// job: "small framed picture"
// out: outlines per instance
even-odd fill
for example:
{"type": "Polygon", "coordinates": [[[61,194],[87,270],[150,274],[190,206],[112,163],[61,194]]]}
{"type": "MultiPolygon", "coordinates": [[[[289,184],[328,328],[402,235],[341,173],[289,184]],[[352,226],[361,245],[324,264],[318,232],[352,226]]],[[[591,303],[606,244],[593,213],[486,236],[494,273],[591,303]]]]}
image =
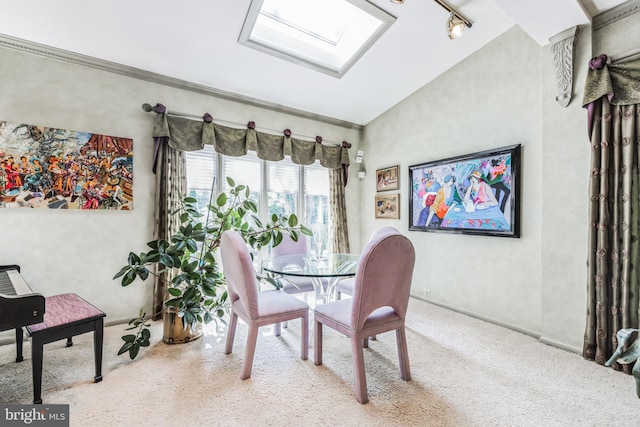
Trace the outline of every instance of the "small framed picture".
{"type": "Polygon", "coordinates": [[[375,218],[400,219],[400,201],[399,203],[400,193],[395,193],[391,194],[377,195],[375,197],[375,218]]]}
{"type": "Polygon", "coordinates": [[[399,179],[398,175],[399,165],[394,166],[382,169],[378,169],[376,172],[376,188],[377,192],[385,191],[390,190],[397,190],[399,187],[399,179]]]}

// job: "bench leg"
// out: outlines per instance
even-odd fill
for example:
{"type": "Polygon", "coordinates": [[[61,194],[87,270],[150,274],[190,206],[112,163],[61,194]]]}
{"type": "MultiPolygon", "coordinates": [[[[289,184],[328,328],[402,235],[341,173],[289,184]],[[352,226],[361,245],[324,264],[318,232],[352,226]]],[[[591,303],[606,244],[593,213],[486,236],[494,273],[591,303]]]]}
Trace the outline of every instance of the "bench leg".
{"type": "Polygon", "coordinates": [[[21,327],[17,328],[16,329],[16,352],[17,350],[16,362],[22,362],[23,360],[23,331],[21,327]]]}
{"type": "Polygon", "coordinates": [[[102,381],[102,365],[103,343],[103,318],[98,318],[94,323],[94,350],[95,368],[96,374],[94,378],[94,382],[98,382],[102,381]]]}
{"type": "Polygon", "coordinates": [[[70,347],[73,346],[72,336],[67,338],[66,347],[70,347]]]}
{"type": "Polygon", "coordinates": [[[42,402],[41,394],[42,384],[43,358],[43,341],[39,334],[32,334],[32,372],[33,382],[34,404],[41,404],[42,402]]]}

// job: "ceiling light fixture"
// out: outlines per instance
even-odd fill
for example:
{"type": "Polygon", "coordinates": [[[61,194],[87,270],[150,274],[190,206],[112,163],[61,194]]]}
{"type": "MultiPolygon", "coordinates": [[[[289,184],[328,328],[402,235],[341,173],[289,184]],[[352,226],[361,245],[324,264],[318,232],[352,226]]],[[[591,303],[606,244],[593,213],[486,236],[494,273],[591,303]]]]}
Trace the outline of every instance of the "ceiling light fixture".
{"type": "Polygon", "coordinates": [[[465,26],[464,21],[460,20],[452,11],[446,25],[447,27],[447,33],[450,39],[458,38],[462,36],[464,32],[465,26]]]}
{"type": "MultiPolygon", "coordinates": [[[[433,0],[450,13],[450,15],[447,21],[446,25],[448,37],[451,39],[455,39],[460,37],[464,34],[465,27],[472,27],[472,22],[444,1],[442,0],[433,0]]],[[[403,4],[405,0],[389,0],[393,3],[398,4],[403,4]]]]}
{"type": "Polygon", "coordinates": [[[446,24],[447,32],[449,38],[452,39],[458,38],[462,36],[466,27],[472,27],[472,22],[456,10],[451,6],[446,3],[442,0],[433,0],[437,3],[450,13],[449,17],[446,24]]]}

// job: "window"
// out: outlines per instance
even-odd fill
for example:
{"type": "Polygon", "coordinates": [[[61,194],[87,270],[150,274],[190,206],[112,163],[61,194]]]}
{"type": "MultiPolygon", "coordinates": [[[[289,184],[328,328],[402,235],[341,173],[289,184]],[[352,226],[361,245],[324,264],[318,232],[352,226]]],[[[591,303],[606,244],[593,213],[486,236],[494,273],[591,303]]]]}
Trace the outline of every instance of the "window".
{"type": "Polygon", "coordinates": [[[207,146],[202,150],[198,151],[186,152],[187,174],[187,194],[192,197],[198,200],[198,205],[202,214],[206,214],[207,206],[209,205],[215,177],[217,183],[217,163],[216,154],[212,146],[207,146]]]}
{"type": "Polygon", "coordinates": [[[288,215],[296,214],[301,222],[309,228],[327,230],[330,223],[329,200],[329,171],[318,163],[307,166],[302,166],[292,163],[289,158],[276,162],[260,160],[254,152],[242,157],[219,156],[211,146],[206,146],[202,151],[186,152],[187,176],[187,194],[197,199],[202,213],[206,214],[211,198],[212,183],[215,177],[214,194],[219,192],[221,182],[223,191],[230,189],[226,177],[232,177],[235,183],[249,186],[251,193],[250,197],[258,204],[259,216],[262,221],[267,221],[273,213],[288,215]]]}
{"type": "Polygon", "coordinates": [[[304,217],[307,224],[330,224],[329,217],[329,180],[328,171],[323,167],[318,165],[314,165],[304,169],[305,182],[307,182],[305,196],[305,213],[304,217]]]}
{"type": "Polygon", "coordinates": [[[300,190],[300,166],[294,164],[290,162],[267,162],[267,178],[268,214],[290,215],[294,212],[301,220],[304,218],[299,212],[299,196],[302,192],[300,190]]]}
{"type": "MultiPolygon", "coordinates": [[[[230,187],[227,181],[227,177],[231,177],[235,182],[236,185],[241,184],[248,186],[251,192],[249,197],[257,203],[258,207],[258,212],[261,219],[266,218],[262,213],[263,202],[260,195],[264,193],[262,186],[262,161],[255,156],[233,157],[228,157],[220,156],[222,163],[222,175],[219,180],[223,184],[222,191],[228,191],[230,187]]],[[[189,166],[187,166],[187,173],[189,173],[189,166]]]]}
{"type": "Polygon", "coordinates": [[[392,15],[365,0],[253,0],[238,42],[289,61],[301,64],[336,77],[341,77],[373,44],[396,19],[392,15]]]}

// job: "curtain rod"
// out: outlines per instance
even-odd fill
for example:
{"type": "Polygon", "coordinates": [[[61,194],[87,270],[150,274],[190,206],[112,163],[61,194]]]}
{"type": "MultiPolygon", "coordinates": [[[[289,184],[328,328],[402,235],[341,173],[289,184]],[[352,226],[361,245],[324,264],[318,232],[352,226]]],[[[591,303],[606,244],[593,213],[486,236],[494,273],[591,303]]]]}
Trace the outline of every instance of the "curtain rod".
{"type": "MultiPolygon", "coordinates": [[[[195,114],[167,110],[163,112],[168,115],[198,120],[202,120],[204,118],[195,114]]],[[[347,143],[347,148],[351,148],[351,144],[346,142],[347,141],[339,142],[330,140],[326,140],[321,137],[321,143],[329,143],[326,145],[333,145],[338,146],[345,145],[342,143],[347,143]]],[[[246,124],[238,122],[215,118],[213,122],[219,122],[232,125],[241,126],[246,126],[246,124]]],[[[311,136],[292,133],[291,132],[291,137],[295,137],[299,139],[307,139],[312,141],[317,140],[318,136],[311,136]]],[[[141,108],[146,112],[152,112],[157,113],[156,109],[157,103],[155,107],[148,103],[144,103],[141,108]]],[[[260,127],[256,126],[256,130],[260,130],[275,134],[279,134],[283,132],[282,130],[260,127]]]]}

